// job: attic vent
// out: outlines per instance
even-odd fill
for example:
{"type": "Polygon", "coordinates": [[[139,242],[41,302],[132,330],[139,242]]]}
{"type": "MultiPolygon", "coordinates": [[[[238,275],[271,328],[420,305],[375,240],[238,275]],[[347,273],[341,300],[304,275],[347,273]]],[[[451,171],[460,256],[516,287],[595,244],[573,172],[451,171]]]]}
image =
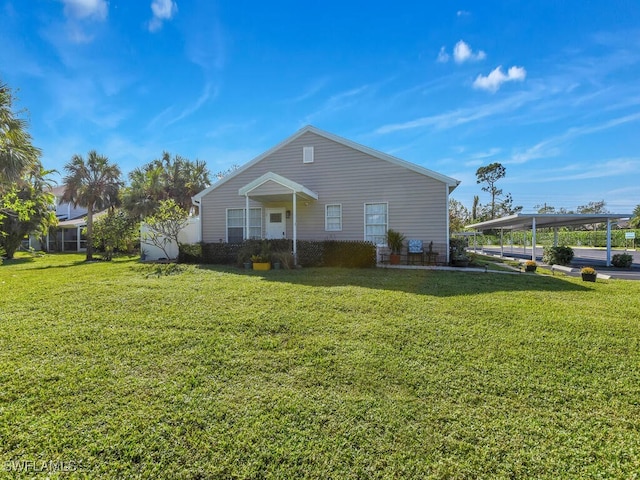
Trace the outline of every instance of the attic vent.
{"type": "Polygon", "coordinates": [[[314,161],[314,147],[312,146],[306,146],[304,147],[303,148],[303,163],[313,163],[314,161]]]}

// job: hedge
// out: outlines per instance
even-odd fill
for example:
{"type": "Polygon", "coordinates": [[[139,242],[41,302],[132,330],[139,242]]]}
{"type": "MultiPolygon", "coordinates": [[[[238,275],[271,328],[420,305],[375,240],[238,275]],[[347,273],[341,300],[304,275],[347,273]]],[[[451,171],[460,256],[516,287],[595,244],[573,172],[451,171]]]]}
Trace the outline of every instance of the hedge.
{"type": "MultiPolygon", "coordinates": [[[[566,231],[560,230],[558,233],[558,244],[563,245],[593,247],[606,247],[606,230],[586,231],[566,231]]],[[[611,241],[612,247],[618,248],[631,247],[640,243],[640,230],[622,229],[612,229],[611,234],[611,241]],[[636,232],[636,237],[635,242],[624,237],[626,232],[636,232]]],[[[515,245],[522,245],[525,240],[527,245],[531,245],[532,237],[532,232],[516,231],[518,232],[504,233],[503,240],[504,245],[509,245],[512,240],[515,245]]],[[[536,233],[536,243],[540,245],[553,245],[555,234],[552,230],[546,229],[538,229],[536,233]]],[[[500,245],[500,237],[496,235],[479,235],[477,237],[477,241],[479,245],[500,245]]]]}
{"type": "MultiPolygon", "coordinates": [[[[178,263],[225,264],[241,264],[249,260],[251,256],[267,251],[271,253],[292,252],[293,246],[292,241],[287,239],[278,239],[276,240],[250,240],[240,243],[226,243],[222,242],[193,244],[192,245],[180,244],[179,248],[178,263]]],[[[298,264],[304,267],[329,266],[356,268],[372,267],[376,265],[376,248],[372,243],[361,241],[346,241],[327,240],[323,241],[297,241],[298,264]]]]}

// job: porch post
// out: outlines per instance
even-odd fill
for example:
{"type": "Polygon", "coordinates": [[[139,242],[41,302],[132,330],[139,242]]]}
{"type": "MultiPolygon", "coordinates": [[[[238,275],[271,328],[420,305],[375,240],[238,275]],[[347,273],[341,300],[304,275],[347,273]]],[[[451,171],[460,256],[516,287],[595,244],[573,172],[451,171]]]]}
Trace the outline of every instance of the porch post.
{"type": "Polygon", "coordinates": [[[81,228],[79,225],[77,228],[77,246],[76,251],[80,252],[81,250],[81,228]]]}
{"type": "Polygon", "coordinates": [[[503,258],[504,256],[504,251],[503,232],[504,228],[501,228],[500,231],[500,257],[503,258]]]}
{"type": "Polygon", "coordinates": [[[297,198],[296,193],[297,192],[293,191],[293,204],[292,208],[293,212],[293,224],[292,228],[293,234],[293,249],[294,265],[297,265],[297,198]]]}
{"type": "Polygon", "coordinates": [[[245,229],[244,239],[247,240],[249,239],[249,228],[250,224],[249,217],[250,210],[249,209],[249,198],[248,194],[245,194],[245,229]]]}

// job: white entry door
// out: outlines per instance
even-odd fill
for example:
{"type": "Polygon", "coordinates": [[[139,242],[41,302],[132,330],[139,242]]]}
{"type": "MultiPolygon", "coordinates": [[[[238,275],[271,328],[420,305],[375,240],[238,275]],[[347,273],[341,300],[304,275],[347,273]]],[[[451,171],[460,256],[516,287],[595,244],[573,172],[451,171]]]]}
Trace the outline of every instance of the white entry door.
{"type": "Polygon", "coordinates": [[[265,208],[266,218],[266,239],[280,239],[286,237],[286,208],[265,208]]]}

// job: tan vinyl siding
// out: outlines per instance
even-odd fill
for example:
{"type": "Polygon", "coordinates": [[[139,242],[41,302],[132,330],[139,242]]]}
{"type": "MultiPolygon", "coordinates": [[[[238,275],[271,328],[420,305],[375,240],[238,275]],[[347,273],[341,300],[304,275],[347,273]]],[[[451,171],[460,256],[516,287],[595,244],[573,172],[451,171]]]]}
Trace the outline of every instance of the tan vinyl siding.
{"type": "MultiPolygon", "coordinates": [[[[239,189],[267,172],[277,173],[304,186],[318,194],[318,200],[309,202],[299,201],[297,205],[298,229],[298,239],[305,240],[335,239],[364,240],[364,203],[388,203],[388,227],[402,232],[409,238],[415,238],[440,244],[447,241],[447,185],[443,182],[359,151],[310,132],[306,132],[259,162],[251,166],[211,191],[202,198],[203,230],[203,241],[210,242],[225,238],[225,208],[245,208],[245,198],[237,193],[239,189]],[[325,208],[326,204],[342,204],[342,231],[325,232],[325,208]],[[314,146],[314,163],[302,163],[304,146],[314,146]]],[[[250,201],[250,207],[267,207],[283,206],[292,211],[292,201],[266,204],[250,201]]],[[[261,193],[268,193],[273,186],[275,193],[281,193],[283,187],[265,184],[261,193]]],[[[292,217],[287,222],[287,236],[292,237],[292,217]]]]}

